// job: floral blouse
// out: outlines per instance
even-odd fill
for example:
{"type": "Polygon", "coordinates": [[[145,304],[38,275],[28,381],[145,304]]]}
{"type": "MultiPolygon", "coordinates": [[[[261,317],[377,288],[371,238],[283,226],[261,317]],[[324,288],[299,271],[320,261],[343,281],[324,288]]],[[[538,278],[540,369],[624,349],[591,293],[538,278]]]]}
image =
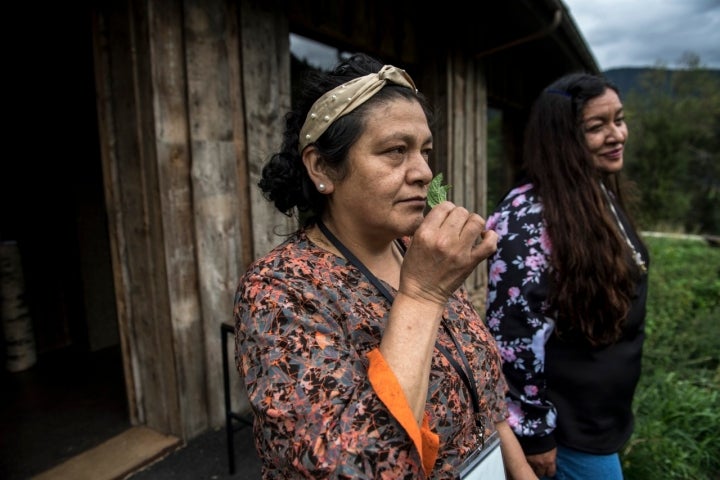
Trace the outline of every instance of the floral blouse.
{"type": "Polygon", "coordinates": [[[544,436],[552,433],[556,425],[556,409],[544,396],[545,382],[544,376],[545,345],[554,328],[555,321],[550,317],[543,314],[547,307],[543,303],[547,296],[547,272],[549,265],[551,247],[542,218],[542,206],[534,194],[528,192],[533,189],[530,183],[510,191],[499,209],[488,217],[485,228],[495,231],[499,236],[498,250],[488,261],[488,290],[486,322],[497,339],[503,360],[514,368],[504,368],[509,381],[516,387],[508,399],[509,416],[508,423],[518,436],[544,436]],[[510,321],[503,323],[506,318],[523,318],[520,334],[507,336],[507,329],[511,327],[510,321]]]}
{"type": "MultiPolygon", "coordinates": [[[[617,451],[632,433],[632,397],[640,374],[647,285],[646,276],[638,285],[621,340],[610,346],[593,349],[583,344],[559,341],[554,334],[555,321],[547,307],[551,247],[543,219],[541,202],[530,183],[513,189],[488,218],[486,228],[498,233],[498,249],[488,260],[488,289],[486,321],[497,342],[504,363],[503,370],[510,389],[508,395],[509,423],[527,454],[540,453],[552,449],[559,443],[584,452],[603,454],[617,451]]],[[[623,215],[623,227],[632,233],[633,243],[644,263],[649,261],[647,252],[623,215]]]]}
{"type": "MultiPolygon", "coordinates": [[[[395,376],[385,363],[378,349],[391,304],[360,271],[344,259],[314,245],[301,230],[250,266],[238,285],[234,307],[237,367],[243,377],[254,414],[254,436],[264,479],[319,478],[374,479],[454,479],[462,460],[477,447],[471,397],[459,374],[436,347],[432,360],[424,425],[418,427],[395,376]]],[[[504,396],[507,388],[502,375],[500,356],[492,337],[461,287],[450,299],[443,315],[443,323],[462,346],[478,389],[481,411],[487,418],[485,435],[492,433],[495,423],[505,419],[507,412],[504,396]]],[[[458,365],[464,364],[444,326],[439,327],[437,343],[450,351],[458,365]]],[[[397,291],[385,284],[394,295],[397,291]]]]}

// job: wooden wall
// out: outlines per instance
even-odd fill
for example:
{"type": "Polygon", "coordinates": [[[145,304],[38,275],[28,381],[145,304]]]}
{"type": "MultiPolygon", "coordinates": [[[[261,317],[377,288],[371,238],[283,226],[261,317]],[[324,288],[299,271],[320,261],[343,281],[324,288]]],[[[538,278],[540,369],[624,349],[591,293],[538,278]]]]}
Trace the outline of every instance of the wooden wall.
{"type": "MultiPolygon", "coordinates": [[[[484,216],[486,212],[486,202],[487,180],[486,176],[487,156],[487,92],[481,63],[458,52],[451,52],[447,61],[448,102],[444,106],[448,119],[447,129],[449,140],[447,148],[447,177],[451,187],[449,194],[452,201],[484,216]]],[[[465,282],[476,309],[484,315],[487,272],[483,262],[465,282]]]]}
{"type": "Polygon", "coordinates": [[[277,242],[276,229],[288,230],[288,219],[272,211],[255,188],[262,163],[279,138],[280,117],[289,105],[289,34],[285,17],[265,2],[169,1],[111,3],[96,11],[94,32],[101,145],[106,196],[109,214],[118,311],[132,421],[188,439],[223,420],[220,323],[232,323],[232,303],[236,283],[249,262],[277,242]]]}

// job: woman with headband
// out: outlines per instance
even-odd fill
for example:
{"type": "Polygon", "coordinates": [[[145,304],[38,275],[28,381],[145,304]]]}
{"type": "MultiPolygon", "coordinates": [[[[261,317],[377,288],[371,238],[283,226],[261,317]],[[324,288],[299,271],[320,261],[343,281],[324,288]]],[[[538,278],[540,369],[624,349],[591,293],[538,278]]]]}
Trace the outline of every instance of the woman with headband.
{"type": "Polygon", "coordinates": [[[245,382],[254,417],[254,437],[264,479],[321,478],[376,479],[460,478],[462,465],[497,431],[502,441],[501,456],[509,477],[536,479],[505,419],[507,412],[499,352],[464,290],[462,281],[496,249],[496,233],[484,231],[484,218],[446,200],[425,214],[428,186],[434,176],[428,162],[433,146],[429,109],[408,73],[358,53],[328,72],[306,78],[297,109],[287,114],[282,148],[264,166],[259,186],[280,212],[298,218],[301,227],[266,255],[252,263],[240,281],[235,300],[237,366],[245,382]]]}

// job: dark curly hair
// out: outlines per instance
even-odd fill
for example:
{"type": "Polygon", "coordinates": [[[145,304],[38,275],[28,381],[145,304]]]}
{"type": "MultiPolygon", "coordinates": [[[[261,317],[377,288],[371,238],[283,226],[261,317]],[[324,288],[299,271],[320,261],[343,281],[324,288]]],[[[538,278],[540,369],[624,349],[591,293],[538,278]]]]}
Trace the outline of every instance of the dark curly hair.
{"type": "Polygon", "coordinates": [[[627,212],[619,173],[600,173],[587,146],[582,125],[583,111],[588,101],[603,94],[609,89],[619,94],[618,88],[605,77],[586,73],[573,73],[560,78],[542,92],[532,107],[524,138],[524,171],[537,190],[543,205],[543,216],[552,246],[551,260],[553,279],[549,294],[549,306],[557,315],[557,331],[561,334],[579,335],[594,345],[606,345],[619,338],[630,308],[640,273],[632,259],[630,251],[607,205],[599,180],[612,192],[620,205],[627,212]]]}
{"type": "MultiPolygon", "coordinates": [[[[340,63],[330,72],[308,70],[302,80],[293,109],[285,115],[285,127],[281,150],[273,154],[263,168],[259,186],[267,200],[272,201],[278,210],[289,217],[296,214],[305,225],[313,222],[315,216],[324,211],[328,197],[319,193],[311,180],[303,163],[301,154],[298,150],[299,134],[307,115],[315,101],[328,91],[355,78],[378,72],[384,66],[382,62],[366,54],[356,53],[340,63]]],[[[387,84],[369,100],[351,112],[339,118],[312,144],[316,147],[323,162],[329,167],[328,172],[334,174],[336,180],[341,180],[347,175],[346,162],[348,151],[362,134],[366,112],[374,105],[399,98],[419,101],[430,125],[432,120],[432,113],[423,95],[403,86],[387,84]]]]}

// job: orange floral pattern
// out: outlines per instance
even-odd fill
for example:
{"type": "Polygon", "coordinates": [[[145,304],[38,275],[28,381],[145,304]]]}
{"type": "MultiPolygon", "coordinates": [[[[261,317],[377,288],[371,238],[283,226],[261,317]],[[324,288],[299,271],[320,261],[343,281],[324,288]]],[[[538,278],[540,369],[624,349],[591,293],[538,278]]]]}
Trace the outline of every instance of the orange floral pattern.
{"type": "MultiPolygon", "coordinates": [[[[252,264],[239,283],[234,305],[237,367],[243,377],[254,415],[254,433],[256,449],[261,459],[263,479],[312,478],[387,479],[453,479],[462,460],[475,448],[475,427],[470,394],[450,362],[436,349],[433,355],[426,411],[426,429],[418,437],[405,430],[396,416],[396,407],[384,405],[370,379],[371,358],[381,339],[390,304],[362,273],[344,259],[317,247],[301,231],[252,264]],[[433,455],[433,439],[439,442],[432,472],[425,472],[421,458],[433,455]],[[413,439],[422,443],[422,455],[413,439]]],[[[501,372],[500,356],[491,335],[471,304],[464,289],[459,289],[450,300],[444,313],[444,321],[462,346],[478,386],[482,412],[490,419],[485,434],[492,433],[494,423],[504,419],[507,413],[504,397],[507,387],[501,372]]],[[[452,340],[441,326],[436,340],[456,356],[456,362],[462,364],[452,340]]],[[[387,382],[382,389],[393,388],[394,382],[387,382]]]]}

